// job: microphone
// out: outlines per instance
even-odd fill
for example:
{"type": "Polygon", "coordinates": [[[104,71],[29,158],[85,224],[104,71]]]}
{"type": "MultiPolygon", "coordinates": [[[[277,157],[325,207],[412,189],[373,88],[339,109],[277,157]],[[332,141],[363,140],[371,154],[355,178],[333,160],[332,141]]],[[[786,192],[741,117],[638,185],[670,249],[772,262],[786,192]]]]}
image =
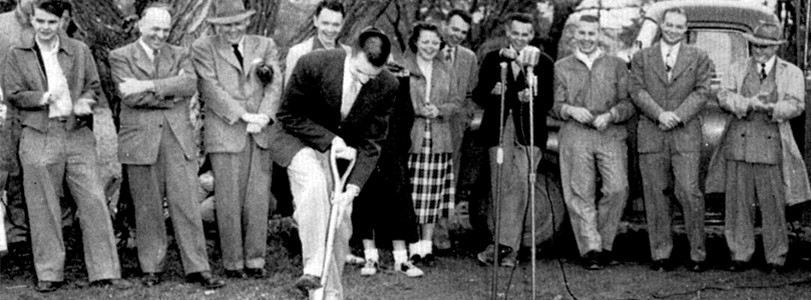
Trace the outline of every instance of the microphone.
{"type": "Polygon", "coordinates": [[[519,56],[517,60],[520,66],[526,66],[526,75],[527,83],[533,95],[537,95],[537,78],[534,74],[534,66],[538,64],[541,52],[539,48],[532,46],[525,46],[520,52],[519,56]]]}

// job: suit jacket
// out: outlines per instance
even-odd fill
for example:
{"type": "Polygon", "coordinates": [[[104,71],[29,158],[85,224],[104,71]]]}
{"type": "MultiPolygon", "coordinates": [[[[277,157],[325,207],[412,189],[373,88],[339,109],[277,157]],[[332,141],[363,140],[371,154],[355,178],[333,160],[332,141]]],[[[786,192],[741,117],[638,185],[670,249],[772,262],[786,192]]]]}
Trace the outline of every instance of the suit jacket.
{"type": "Polygon", "coordinates": [[[674,148],[680,152],[700,152],[702,137],[700,120],[696,116],[704,106],[708,96],[713,68],[712,63],[707,54],[702,50],[685,44],[681,45],[675,66],[672,71],[672,79],[668,80],[664,62],[661,53],[661,45],[658,43],[650,47],[642,50],[635,54],[631,63],[631,74],[629,82],[629,90],[632,100],[641,113],[638,125],[638,152],[643,153],[652,153],[662,151],[666,136],[672,135],[675,139],[674,148]],[[672,111],[680,118],[684,126],[678,126],[668,131],[663,131],[658,128],[658,115],[666,111],[672,111]]]}
{"type": "Polygon", "coordinates": [[[150,60],[139,40],[132,43],[112,51],[109,57],[113,80],[118,84],[129,78],[154,82],[155,90],[122,97],[122,103],[120,115],[119,144],[119,161],[123,164],[134,164],[147,165],[156,163],[164,124],[168,122],[172,133],[177,139],[187,160],[195,159],[197,155],[193,129],[190,119],[189,99],[196,93],[197,80],[188,50],[180,47],[166,45],[158,51],[154,62],[150,60]]]}
{"type": "Polygon", "coordinates": [[[473,96],[473,91],[478,81],[478,59],[473,51],[459,44],[456,48],[455,59],[451,65],[456,78],[456,90],[454,93],[462,97],[461,106],[458,115],[468,121],[472,118],[474,108],[471,107],[473,96]]]}
{"type": "MultiPolygon", "coordinates": [[[[273,117],[278,108],[281,91],[282,77],[277,60],[277,48],[272,39],[254,35],[244,35],[242,54],[244,62],[240,65],[230,44],[220,34],[198,38],[192,45],[192,53],[194,65],[198,78],[198,86],[201,99],[205,102],[204,139],[206,153],[221,152],[235,153],[241,151],[246,145],[247,138],[246,123],[239,119],[244,113],[260,113],[273,117]],[[255,73],[257,65],[263,62],[271,66],[274,72],[272,83],[263,85],[255,73]]],[[[269,146],[269,134],[266,126],[260,133],[252,134],[257,145],[266,150],[269,146]]]]}
{"type": "MultiPolygon", "coordinates": [[[[306,54],[316,50],[325,49],[323,45],[317,37],[313,36],[298,44],[292,46],[288,51],[285,61],[285,75],[284,79],[286,84],[288,82],[296,63],[301,57],[306,54]]],[[[348,52],[352,49],[347,45],[338,43],[339,46],[348,52]]]]}
{"type": "MultiPolygon", "coordinates": [[[[518,93],[527,87],[524,71],[519,72],[517,79],[514,77],[512,69],[508,64],[507,71],[507,90],[505,98],[505,111],[501,112],[500,101],[500,95],[491,94],[492,89],[500,80],[500,62],[505,61],[499,54],[499,50],[495,50],[487,54],[482,62],[479,72],[477,85],[473,93],[473,100],[485,109],[480,130],[483,146],[490,147],[498,145],[499,139],[499,114],[503,114],[506,122],[507,113],[512,111],[513,119],[516,130],[516,135],[519,145],[529,145],[529,104],[520,102],[518,98],[518,93]]],[[[534,99],[534,127],[535,131],[534,140],[534,145],[543,148],[546,144],[547,133],[546,128],[546,116],[554,101],[553,85],[554,73],[554,63],[550,57],[542,53],[538,64],[534,69],[538,84],[538,94],[534,99]]]]}
{"type": "MultiPolygon", "coordinates": [[[[43,68],[39,62],[34,37],[17,46],[12,46],[4,62],[3,75],[3,91],[8,102],[20,111],[22,125],[43,132],[48,131],[48,105],[41,105],[42,98],[48,87],[43,68]]],[[[96,100],[95,106],[106,106],[106,101],[101,91],[98,72],[91,51],[84,43],[60,34],[60,40],[57,58],[67,80],[71,98],[74,104],[79,98],[86,98],[96,100]]],[[[67,128],[78,128],[84,126],[93,126],[92,116],[78,117],[71,113],[67,121],[67,128]]]]}
{"type": "Polygon", "coordinates": [[[280,165],[287,167],[294,156],[302,147],[310,147],[321,152],[328,151],[335,136],[340,136],[348,145],[358,150],[355,168],[348,179],[348,183],[362,188],[374,168],[380,153],[380,144],[386,137],[389,116],[392,112],[399,82],[386,70],[363,85],[348,115],[341,121],[340,109],[342,100],[344,63],[348,51],[339,49],[312,52],[303,56],[296,65],[282,97],[282,103],[277,114],[278,123],[272,127],[272,137],[271,158],[280,165]]]}
{"type": "Polygon", "coordinates": [[[462,95],[457,93],[457,78],[450,67],[438,56],[434,58],[432,66],[431,83],[426,82],[426,77],[418,67],[416,54],[410,51],[405,55],[403,64],[410,74],[409,86],[411,101],[416,118],[410,131],[411,144],[410,153],[421,153],[426,126],[428,118],[421,112],[426,105],[425,96],[426,88],[430,88],[430,103],[436,106],[440,114],[430,122],[432,140],[431,147],[431,153],[449,153],[454,151],[452,140],[450,120],[452,116],[457,113],[462,103],[462,95]]]}
{"type": "MultiPolygon", "coordinates": [[[[777,87],[778,102],[781,109],[774,109],[773,118],[778,124],[781,147],[781,169],[783,176],[783,184],[786,204],[791,205],[801,203],[811,199],[811,186],[802,156],[793,135],[789,120],[800,115],[805,110],[805,87],[803,73],[799,68],[790,63],[778,58],[775,64],[775,79],[777,87]]],[[[732,102],[740,101],[741,97],[738,92],[746,75],[746,70],[751,63],[751,59],[733,65],[728,75],[723,78],[722,87],[727,90],[732,91],[727,98],[719,97],[719,105],[728,111],[732,102]]],[[[706,193],[725,193],[726,160],[724,159],[723,146],[719,146],[714,153],[711,159],[706,180],[706,193]]]]}

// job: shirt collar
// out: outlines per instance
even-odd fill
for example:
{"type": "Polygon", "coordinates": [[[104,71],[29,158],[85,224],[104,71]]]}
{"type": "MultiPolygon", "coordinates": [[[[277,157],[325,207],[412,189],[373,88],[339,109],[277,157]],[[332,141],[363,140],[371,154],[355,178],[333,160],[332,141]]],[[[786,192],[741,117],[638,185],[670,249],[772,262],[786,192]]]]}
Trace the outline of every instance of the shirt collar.
{"type": "MultiPolygon", "coordinates": [[[[773,55],[765,64],[765,71],[767,74],[770,73],[774,66],[775,66],[776,62],[777,55],[773,55]]],[[[760,65],[759,63],[755,63],[758,65],[758,71],[760,71],[760,65]]]]}
{"type": "Polygon", "coordinates": [[[35,36],[34,41],[34,42],[41,53],[55,53],[59,51],[61,45],[59,36],[57,36],[55,41],[54,46],[51,50],[46,51],[43,47],[41,43],[36,38],[35,36]]]}
{"type": "Polygon", "coordinates": [[[670,52],[672,56],[676,56],[678,53],[680,49],[682,43],[680,40],[680,42],[676,44],[671,46],[664,42],[660,42],[662,56],[664,57],[666,56],[668,52],[670,52]]]}
{"type": "Polygon", "coordinates": [[[578,49],[576,47],[575,52],[575,57],[579,59],[581,61],[589,65],[602,55],[602,51],[599,47],[593,52],[589,55],[586,54],[582,52],[578,49]]]}
{"type": "Polygon", "coordinates": [[[157,51],[157,49],[154,49],[152,48],[144,42],[142,38],[139,38],[138,41],[141,47],[142,47],[149,59],[154,61],[155,55],[157,51]]]}

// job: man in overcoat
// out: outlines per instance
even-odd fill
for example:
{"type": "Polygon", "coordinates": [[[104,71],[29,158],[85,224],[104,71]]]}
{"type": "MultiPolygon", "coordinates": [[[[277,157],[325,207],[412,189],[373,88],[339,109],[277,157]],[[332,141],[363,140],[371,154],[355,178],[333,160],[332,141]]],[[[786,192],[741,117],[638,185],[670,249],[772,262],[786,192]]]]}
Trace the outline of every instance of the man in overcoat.
{"type": "Polygon", "coordinates": [[[325,290],[326,299],[344,299],[340,276],[348,250],[348,241],[352,233],[350,217],[352,202],[374,169],[380,153],[380,144],[386,137],[389,117],[393,108],[399,82],[384,68],[391,51],[390,41],[382,31],[373,27],[365,29],[360,33],[356,44],[350,52],[340,49],[310,52],[300,59],[293,71],[285,90],[281,106],[277,115],[279,123],[273,126],[272,150],[274,162],[287,167],[295,206],[294,218],[298,225],[302,248],[303,274],[295,284],[300,290],[321,289],[320,276],[329,276],[325,290]],[[330,174],[329,151],[334,151],[337,158],[357,160],[343,191],[330,197],[333,182],[330,174]],[[326,253],[326,240],[331,205],[345,208],[344,217],[336,231],[333,253],[326,253]],[[321,274],[326,255],[333,255],[327,274],[321,274]]]}
{"type": "Polygon", "coordinates": [[[707,192],[725,192],[725,236],[732,260],[730,270],[739,271],[746,270],[755,250],[755,222],[757,207],[760,213],[764,253],[768,271],[783,271],[789,244],[785,212],[786,206],[811,200],[811,190],[804,162],[791,130],[789,120],[800,115],[805,109],[805,94],[803,74],[798,67],[776,56],[777,49],[786,42],[781,38],[782,28],[776,23],[763,23],[752,32],[743,35],[750,45],[751,56],[746,60],[733,65],[731,71],[724,76],[718,99],[720,106],[732,115],[721,145],[711,161],[707,182],[707,192]]]}
{"type": "Polygon", "coordinates": [[[214,17],[207,20],[215,26],[216,34],[197,39],[192,46],[192,51],[200,95],[205,104],[204,137],[205,151],[210,159],[215,179],[215,205],[223,262],[227,276],[233,278],[266,277],[265,262],[271,178],[270,141],[267,126],[272,120],[278,106],[281,91],[282,79],[277,60],[277,48],[272,39],[262,36],[245,34],[254,10],[246,10],[242,1],[221,0],[214,3],[214,17]]]}
{"type": "Polygon", "coordinates": [[[672,174],[675,195],[682,207],[690,248],[690,260],[687,266],[691,271],[703,271],[706,257],[704,223],[704,200],[698,184],[700,151],[702,140],[701,123],[697,115],[706,103],[712,72],[712,63],[705,51],[686,44],[687,18],[686,12],[680,9],[672,9],[665,12],[659,25],[662,37],[659,42],[635,54],[632,59],[629,91],[634,103],[641,114],[638,124],[638,147],[643,184],[643,190],[651,254],[653,262],[652,269],[669,271],[675,266],[670,259],[673,246],[669,195],[665,193],[672,174]]]}
{"type": "Polygon", "coordinates": [[[143,282],[147,287],[160,283],[167,252],[168,243],[162,199],[166,198],[184,270],[188,281],[199,283],[207,288],[221,287],[224,283],[211,275],[207,254],[197,190],[197,152],[194,133],[189,114],[189,100],[196,92],[196,77],[188,50],[165,43],[171,28],[171,16],[166,6],[151,6],[145,9],[138,25],[141,35],[137,41],[112,51],[110,55],[111,70],[122,100],[119,135],[119,159],[128,175],[130,189],[135,207],[136,241],[140,266],[144,275],[143,282]]]}

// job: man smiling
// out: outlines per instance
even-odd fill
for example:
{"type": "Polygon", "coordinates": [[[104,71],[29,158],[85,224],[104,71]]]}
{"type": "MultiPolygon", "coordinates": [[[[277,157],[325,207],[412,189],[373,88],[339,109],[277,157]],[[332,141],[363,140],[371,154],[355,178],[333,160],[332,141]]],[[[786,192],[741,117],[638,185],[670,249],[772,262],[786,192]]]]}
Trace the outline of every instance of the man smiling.
{"type": "Polygon", "coordinates": [[[242,1],[219,0],[215,2],[215,15],[207,20],[215,26],[217,35],[202,37],[193,43],[192,50],[200,95],[205,104],[204,140],[206,152],[211,162],[215,178],[215,202],[220,241],[226,276],[233,278],[266,277],[265,261],[269,205],[270,199],[271,163],[268,148],[270,143],[267,129],[278,106],[282,80],[278,66],[276,45],[272,39],[262,36],[245,34],[254,10],[246,10],[242,1]]]}
{"type": "Polygon", "coordinates": [[[706,257],[704,223],[704,199],[698,183],[700,154],[702,137],[701,123],[697,115],[707,100],[712,72],[712,63],[705,51],[686,45],[687,17],[685,10],[676,8],[665,11],[660,23],[661,39],[658,43],[635,54],[631,63],[631,76],[629,82],[629,92],[635,105],[641,113],[638,125],[638,150],[640,154],[640,167],[642,174],[643,190],[652,260],[652,269],[669,271],[674,267],[670,259],[673,246],[669,196],[665,194],[672,171],[676,199],[680,202],[683,212],[685,225],[690,246],[690,260],[687,265],[688,270],[700,272],[705,269],[704,261],[706,257]]]}
{"type": "Polygon", "coordinates": [[[345,14],[345,9],[342,3],[336,0],[324,0],[317,5],[313,19],[313,24],[316,29],[316,35],[307,39],[304,41],[291,47],[288,52],[285,62],[285,82],[288,81],[297,62],[302,56],[312,51],[323,49],[332,49],[340,47],[348,51],[350,47],[346,45],[338,43],[337,38],[343,26],[345,14]]]}
{"type": "MultiPolygon", "coordinates": [[[[499,208],[491,207],[489,219],[495,221],[495,214],[500,211],[498,225],[491,221],[491,229],[499,228],[499,263],[503,266],[514,266],[524,231],[528,204],[528,174],[536,171],[540,156],[540,148],[545,146],[547,138],[545,117],[553,102],[553,61],[543,53],[534,69],[538,84],[538,94],[533,104],[534,114],[534,133],[533,148],[535,161],[530,163],[528,154],[530,141],[528,134],[530,122],[528,95],[529,91],[525,72],[519,64],[512,60],[525,48],[530,49],[529,42],[534,38],[535,34],[532,16],[524,14],[511,14],[504,27],[510,44],[509,48],[492,51],[486,55],[479,70],[478,83],[473,94],[473,100],[484,108],[480,140],[490,151],[492,198],[498,200],[499,208]],[[500,141],[499,122],[503,115],[503,174],[499,174],[498,162],[502,156],[499,152],[500,141]],[[506,87],[500,82],[501,64],[506,67],[506,87]],[[505,101],[504,112],[500,108],[501,92],[505,93],[505,101]]],[[[494,263],[495,245],[491,245],[479,254],[478,259],[484,263],[494,263]]]]}
{"type": "Polygon", "coordinates": [[[626,129],[621,123],[633,115],[634,109],[627,92],[628,71],[625,62],[617,57],[603,53],[598,44],[600,29],[599,19],[592,15],[582,15],[579,20],[575,32],[575,53],[560,60],[555,65],[555,103],[553,107],[554,115],[565,121],[560,131],[560,166],[564,200],[567,205],[575,238],[586,269],[600,269],[611,261],[611,252],[622,212],[628,196],[626,129]],[[602,199],[595,199],[597,174],[602,178],[602,199]]]}
{"type": "Polygon", "coordinates": [[[163,211],[163,198],[167,202],[187,281],[198,283],[207,288],[221,287],[224,283],[211,275],[196,190],[197,156],[194,132],[189,116],[189,100],[196,91],[196,78],[188,50],[180,47],[171,46],[166,43],[171,27],[171,16],[166,6],[154,5],[144,10],[138,25],[141,36],[137,41],[111,52],[110,59],[112,73],[122,99],[119,136],[119,159],[128,175],[132,197],[135,207],[137,249],[144,285],[151,286],[160,283],[168,246],[168,242],[163,211]]]}
{"type": "Polygon", "coordinates": [[[71,9],[70,3],[59,0],[38,0],[34,5],[31,21],[36,36],[11,49],[4,62],[3,90],[10,104],[19,109],[23,127],[20,146],[20,157],[23,169],[25,197],[30,216],[32,247],[38,282],[35,290],[49,292],[61,287],[64,279],[65,245],[63,241],[61,223],[60,197],[64,181],[82,214],[80,218],[86,265],[89,279],[93,285],[129,288],[132,284],[121,278],[121,271],[110,218],[106,204],[106,199],[98,175],[94,136],[91,127],[94,107],[104,100],[95,63],[89,48],[84,44],[61,34],[65,12],[71,9]]]}

